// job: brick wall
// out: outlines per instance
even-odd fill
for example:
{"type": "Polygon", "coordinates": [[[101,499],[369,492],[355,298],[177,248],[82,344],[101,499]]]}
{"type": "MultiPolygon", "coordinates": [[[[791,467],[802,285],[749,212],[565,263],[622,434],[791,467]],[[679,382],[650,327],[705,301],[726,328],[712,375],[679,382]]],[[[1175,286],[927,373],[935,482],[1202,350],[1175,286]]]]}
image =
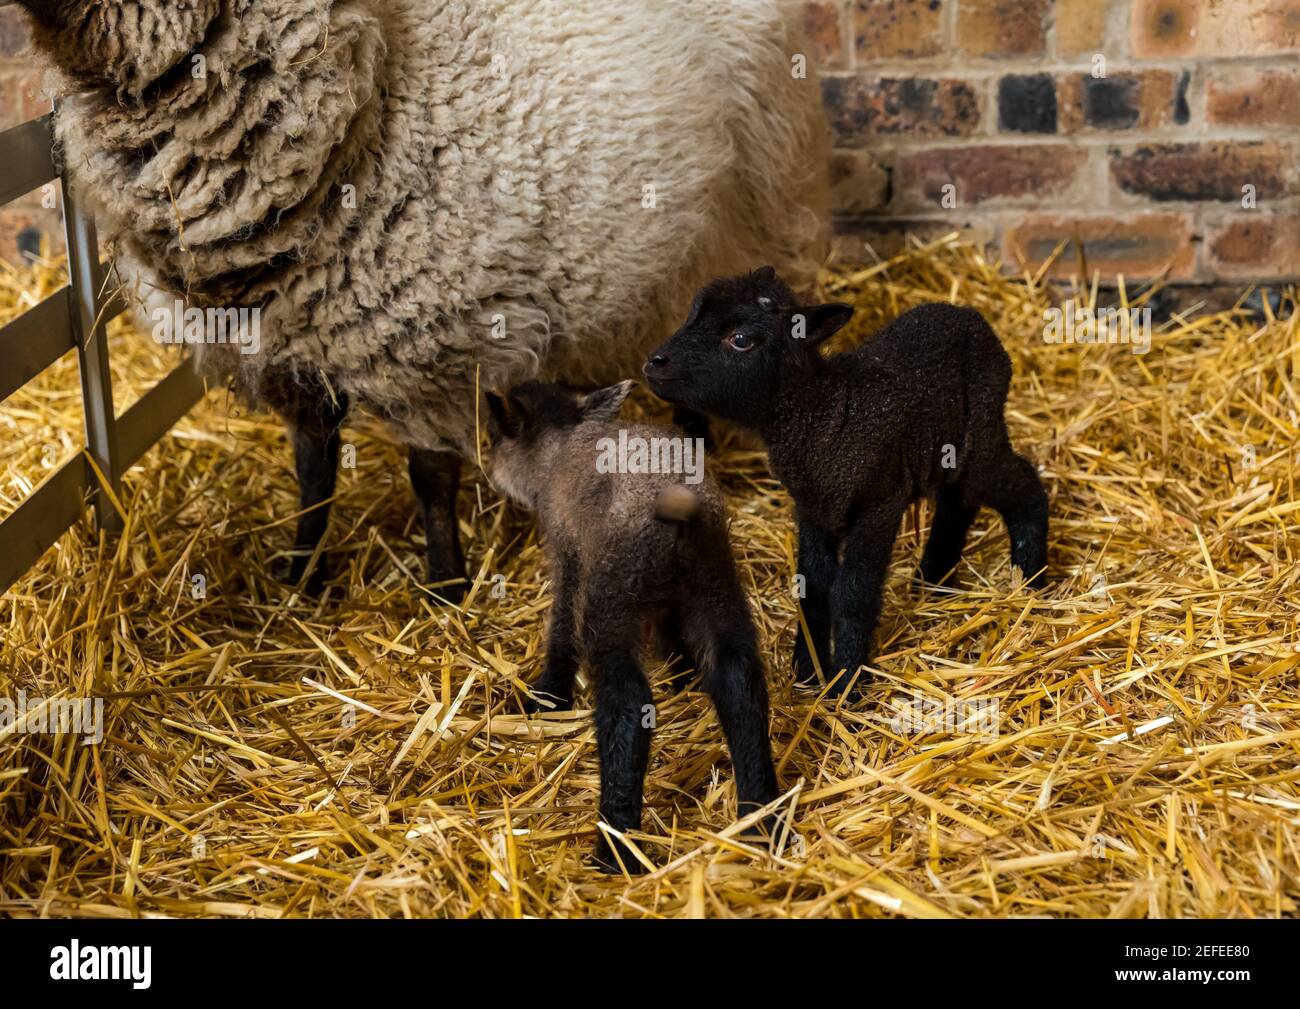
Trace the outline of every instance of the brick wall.
{"type": "MultiPolygon", "coordinates": [[[[832,168],[840,242],[860,257],[862,238],[885,255],[910,231],[923,237],[963,227],[1015,264],[1037,265],[1064,239],[1082,242],[1090,269],[1141,279],[1168,269],[1178,282],[1229,283],[1300,278],[1300,0],[786,0],[802,8],[820,70],[836,147],[832,168]],[[1254,208],[1243,207],[1243,186],[1253,188],[1254,208]]],[[[48,110],[39,75],[20,56],[25,40],[14,9],[0,9],[0,129],[48,110]]],[[[15,261],[20,236],[29,243],[38,231],[61,248],[58,212],[42,209],[39,192],[0,211],[0,258],[15,261]]],[[[1057,271],[1070,273],[1078,263],[1072,249],[1057,271]]]]}
{"type": "MultiPolygon", "coordinates": [[[[1104,280],[1151,277],[1168,268],[1174,281],[1241,286],[1243,282],[1300,278],[1300,0],[800,0],[824,78],[824,90],[836,144],[833,171],[839,242],[861,251],[860,238],[884,255],[899,245],[906,230],[924,236],[965,227],[1014,264],[1037,266],[1065,239],[1082,242],[1089,270],[1100,270],[1104,280]]],[[[1056,272],[1073,273],[1078,261],[1072,250],[1056,272]]]]}
{"type": "MultiPolygon", "coordinates": [[[[0,8],[0,129],[6,129],[50,111],[50,101],[42,95],[41,74],[32,69],[31,62],[20,57],[28,42],[16,8],[0,8]]],[[[0,209],[0,259],[15,264],[20,257],[19,246],[31,247],[44,238],[49,241],[52,253],[63,251],[62,226],[59,211],[42,207],[43,193],[36,192],[0,209]]]]}

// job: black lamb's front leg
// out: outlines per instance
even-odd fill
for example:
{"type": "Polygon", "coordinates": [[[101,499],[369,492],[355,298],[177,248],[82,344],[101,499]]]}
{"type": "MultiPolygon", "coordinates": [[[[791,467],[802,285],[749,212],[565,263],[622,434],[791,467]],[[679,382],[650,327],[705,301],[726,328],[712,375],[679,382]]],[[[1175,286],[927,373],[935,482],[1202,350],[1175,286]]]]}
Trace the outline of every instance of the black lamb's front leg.
{"type": "Polygon", "coordinates": [[[525,698],[524,709],[528,714],[553,710],[560,711],[572,708],[574,681],[580,662],[580,655],[576,624],[578,576],[578,562],[576,556],[563,550],[555,562],[553,595],[550,611],[547,652],[542,673],[531,686],[531,693],[553,703],[548,707],[533,697],[525,698]]]}
{"type": "Polygon", "coordinates": [[[461,472],[461,459],[455,453],[410,448],[409,469],[412,486],[421,507],[426,536],[427,575],[430,586],[437,595],[456,605],[465,597],[468,587],[456,513],[456,504],[461,472]]]}
{"type": "MultiPolygon", "coordinates": [[[[840,675],[831,690],[832,694],[842,694],[862,666],[870,661],[874,635],[882,607],[882,596],[893,546],[905,506],[901,501],[878,504],[861,518],[845,540],[839,567],[831,592],[831,606],[834,640],[834,662],[827,679],[840,675]]],[[[857,681],[857,688],[864,687],[870,678],[864,673],[857,681]]]]}
{"type": "MultiPolygon", "coordinates": [[[[292,558],[286,580],[296,586],[306,573],[311,559],[327,528],[330,503],[335,493],[340,446],[340,430],[347,413],[347,398],[339,393],[336,399],[322,397],[309,405],[300,402],[299,408],[287,416],[294,447],[296,473],[299,485],[300,511],[292,558]]],[[[317,595],[321,593],[328,575],[327,563],[321,555],[305,587],[308,594],[317,595]]]]}
{"type": "Polygon", "coordinates": [[[816,667],[813,656],[814,651],[824,673],[829,673],[831,621],[830,614],[830,595],[837,568],[836,541],[832,535],[800,516],[798,520],[798,574],[802,579],[803,597],[800,602],[808,634],[801,625],[797,627],[793,662],[796,683],[807,685],[816,683],[816,667]]]}

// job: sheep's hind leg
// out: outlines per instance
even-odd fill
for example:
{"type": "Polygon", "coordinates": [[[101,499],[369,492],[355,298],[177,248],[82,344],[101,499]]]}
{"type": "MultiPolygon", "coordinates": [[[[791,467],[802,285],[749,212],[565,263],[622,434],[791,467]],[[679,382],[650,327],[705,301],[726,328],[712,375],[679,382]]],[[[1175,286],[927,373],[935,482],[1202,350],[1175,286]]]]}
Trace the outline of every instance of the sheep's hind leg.
{"type": "Polygon", "coordinates": [[[1019,568],[1031,587],[1042,588],[1046,583],[1048,520],[1048,498],[1034,466],[1030,461],[1008,449],[981,492],[981,498],[1002,515],[1010,538],[1012,563],[1019,568]]]}
{"type": "MultiPolygon", "coordinates": [[[[287,415],[294,447],[296,472],[299,485],[300,511],[292,558],[283,580],[296,586],[308,572],[308,566],[327,528],[330,503],[335,491],[340,447],[340,429],[347,413],[348,405],[346,397],[339,394],[336,401],[326,397],[304,397],[299,407],[287,415]]],[[[320,595],[328,576],[328,567],[323,554],[310,573],[305,589],[310,595],[320,595]]]]}
{"type": "Polygon", "coordinates": [[[420,504],[426,533],[427,578],[432,591],[452,604],[457,604],[463,599],[468,587],[465,575],[465,561],[461,545],[456,513],[456,503],[460,480],[461,460],[455,453],[411,448],[409,462],[411,484],[420,504]]]}
{"type": "Polygon", "coordinates": [[[921,575],[925,582],[936,585],[947,584],[960,559],[969,529],[978,511],[978,507],[969,507],[964,501],[961,487],[955,484],[942,487],[936,495],[935,510],[929,537],[920,564],[921,575]]]}

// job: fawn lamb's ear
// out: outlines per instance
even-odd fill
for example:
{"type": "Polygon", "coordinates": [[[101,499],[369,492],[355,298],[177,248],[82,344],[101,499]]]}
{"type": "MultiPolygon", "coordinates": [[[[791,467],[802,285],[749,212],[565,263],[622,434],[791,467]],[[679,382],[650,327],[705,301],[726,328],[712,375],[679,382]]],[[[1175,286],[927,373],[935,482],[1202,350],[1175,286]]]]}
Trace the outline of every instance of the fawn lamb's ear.
{"type": "MultiPolygon", "coordinates": [[[[802,312],[805,326],[804,342],[807,347],[815,347],[836,333],[851,321],[855,312],[854,306],[838,303],[831,303],[810,308],[802,312]]],[[[798,335],[797,322],[800,314],[796,314],[796,335],[798,335]]]]}
{"type": "Polygon", "coordinates": [[[634,381],[629,380],[592,392],[580,400],[580,408],[584,420],[609,420],[615,417],[635,385],[634,381]]]}
{"type": "Polygon", "coordinates": [[[518,433],[516,420],[511,415],[506,402],[499,396],[490,392],[485,395],[489,412],[489,433],[493,438],[512,437],[518,433]]]}

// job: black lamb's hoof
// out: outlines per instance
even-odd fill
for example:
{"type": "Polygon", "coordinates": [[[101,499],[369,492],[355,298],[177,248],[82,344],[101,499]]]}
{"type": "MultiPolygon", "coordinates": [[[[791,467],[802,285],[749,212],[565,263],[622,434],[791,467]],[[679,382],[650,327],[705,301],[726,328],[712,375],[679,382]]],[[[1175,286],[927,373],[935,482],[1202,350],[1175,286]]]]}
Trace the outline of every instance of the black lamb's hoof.
{"type": "Polygon", "coordinates": [[[642,875],[648,870],[627,847],[616,841],[619,847],[619,852],[617,858],[609,836],[603,834],[593,848],[593,858],[595,867],[599,872],[609,875],[642,875]],[[621,865],[618,857],[622,859],[621,865]]]}
{"type": "MultiPolygon", "coordinates": [[[[292,556],[277,562],[273,569],[274,577],[283,584],[296,588],[301,583],[308,564],[310,560],[310,556],[292,556]]],[[[315,567],[308,576],[306,582],[302,587],[302,593],[315,599],[323,594],[330,576],[326,557],[323,553],[318,559],[315,567]]]]}
{"type": "Polygon", "coordinates": [[[550,712],[570,711],[573,706],[573,696],[547,690],[539,685],[533,685],[530,689],[533,693],[525,696],[523,700],[523,710],[527,715],[543,714],[550,712]],[[550,706],[543,704],[539,697],[550,702],[550,706]]]}
{"type": "Polygon", "coordinates": [[[431,574],[425,585],[426,590],[434,596],[452,606],[458,606],[464,601],[470,586],[468,580],[461,575],[452,574],[439,576],[431,574]]]}

